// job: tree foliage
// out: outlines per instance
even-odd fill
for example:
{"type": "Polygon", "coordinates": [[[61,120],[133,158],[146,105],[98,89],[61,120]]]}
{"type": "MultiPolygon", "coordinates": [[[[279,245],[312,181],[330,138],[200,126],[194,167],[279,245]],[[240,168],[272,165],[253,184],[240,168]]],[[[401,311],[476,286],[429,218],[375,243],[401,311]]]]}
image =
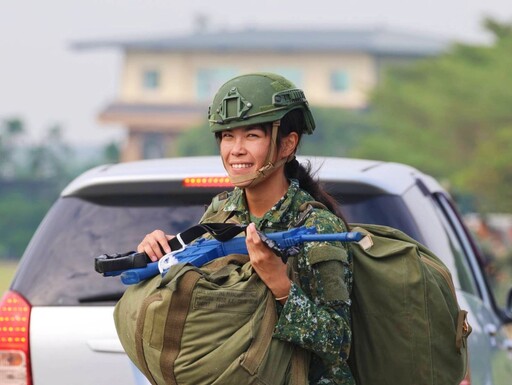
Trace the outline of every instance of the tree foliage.
{"type": "Polygon", "coordinates": [[[366,111],[359,111],[345,110],[337,108],[327,108],[315,107],[312,110],[316,124],[316,128],[312,136],[304,135],[298,154],[308,155],[329,156],[348,156],[351,150],[361,142],[362,138],[376,130],[370,114],[366,111]]]}
{"type": "Polygon", "coordinates": [[[2,230],[2,235],[0,238],[0,259],[16,259],[20,257],[41,220],[51,205],[55,197],[51,195],[40,194],[38,190],[32,191],[21,191],[13,187],[9,192],[0,191],[0,227],[2,230]]]}
{"type": "Polygon", "coordinates": [[[63,135],[63,128],[59,125],[54,125],[48,128],[40,140],[29,144],[27,138],[24,122],[17,118],[9,118],[0,121],[0,227],[2,231],[0,238],[0,259],[5,258],[15,259],[20,257],[34,232],[44,215],[55,200],[63,187],[74,177],[84,170],[105,162],[113,163],[119,161],[119,149],[117,144],[109,143],[104,149],[103,153],[98,152],[98,156],[89,159],[84,163],[77,161],[74,150],[65,141],[63,135]]]}
{"type": "Polygon", "coordinates": [[[411,66],[392,68],[374,93],[372,99],[373,111],[378,130],[367,136],[351,151],[351,155],[403,162],[413,165],[439,178],[449,180],[457,190],[479,196],[482,209],[512,212],[511,190],[512,186],[512,150],[510,152],[512,124],[512,77],[509,72],[512,67],[512,26],[489,19],[485,21],[486,28],[496,36],[494,44],[487,46],[456,44],[441,56],[421,61],[411,66]]]}
{"type": "Polygon", "coordinates": [[[211,133],[207,121],[204,124],[191,128],[177,139],[176,151],[178,156],[188,156],[211,155],[216,155],[219,153],[218,146],[215,139],[214,134],[211,133]]]}
{"type": "Polygon", "coordinates": [[[67,180],[71,175],[71,162],[73,155],[72,151],[68,144],[63,139],[62,127],[58,125],[54,125],[49,128],[40,142],[34,145],[29,149],[27,165],[27,171],[29,176],[36,179],[47,179],[49,178],[67,180]]]}
{"type": "Polygon", "coordinates": [[[6,177],[14,175],[16,172],[16,166],[15,151],[19,143],[20,137],[25,133],[24,125],[21,119],[17,118],[8,118],[0,122],[0,177],[6,177]]]}

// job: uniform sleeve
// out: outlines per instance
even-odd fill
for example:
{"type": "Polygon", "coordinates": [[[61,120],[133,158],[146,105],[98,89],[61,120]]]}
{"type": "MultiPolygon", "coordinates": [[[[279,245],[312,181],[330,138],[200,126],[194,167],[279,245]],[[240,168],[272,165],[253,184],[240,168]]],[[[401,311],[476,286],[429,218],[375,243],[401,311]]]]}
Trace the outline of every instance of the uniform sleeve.
{"type": "MultiPolygon", "coordinates": [[[[288,298],[281,312],[274,333],[274,337],[297,345],[316,354],[323,362],[326,367],[337,367],[339,363],[347,360],[350,351],[351,337],[350,300],[349,296],[352,281],[351,262],[346,248],[339,243],[315,242],[304,248],[302,264],[299,259],[299,278],[302,288],[295,284],[292,285],[288,298]]],[[[325,220],[319,219],[314,224],[321,233],[329,233],[343,231],[342,225],[331,224],[331,220],[325,220]]]]}
{"type": "Polygon", "coordinates": [[[326,366],[332,366],[340,360],[344,361],[349,357],[351,337],[349,305],[318,306],[305,295],[300,288],[293,284],[287,301],[282,311],[274,333],[274,337],[300,346],[307,350],[311,351],[320,357],[326,366]]]}

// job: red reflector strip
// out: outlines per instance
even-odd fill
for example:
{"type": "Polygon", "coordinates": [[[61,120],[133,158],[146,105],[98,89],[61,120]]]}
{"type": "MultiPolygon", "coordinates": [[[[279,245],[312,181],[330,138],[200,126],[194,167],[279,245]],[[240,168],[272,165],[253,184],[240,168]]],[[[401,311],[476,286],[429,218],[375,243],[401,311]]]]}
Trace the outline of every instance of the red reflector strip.
{"type": "Polygon", "coordinates": [[[233,185],[230,181],[229,177],[225,176],[217,176],[213,177],[210,176],[206,177],[195,177],[185,178],[183,181],[183,187],[194,187],[198,188],[205,187],[233,187],[233,185]]]}

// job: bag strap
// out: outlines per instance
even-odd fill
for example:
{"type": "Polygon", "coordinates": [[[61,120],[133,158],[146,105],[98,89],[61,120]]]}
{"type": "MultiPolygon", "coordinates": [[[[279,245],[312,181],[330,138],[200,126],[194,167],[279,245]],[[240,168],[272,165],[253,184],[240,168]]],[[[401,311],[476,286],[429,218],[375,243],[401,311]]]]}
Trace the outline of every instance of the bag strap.
{"type": "Polygon", "coordinates": [[[248,349],[243,359],[240,363],[243,368],[252,375],[256,373],[263,360],[271,342],[274,329],[277,322],[277,314],[275,301],[269,289],[267,290],[266,301],[266,305],[261,323],[256,335],[248,349]]]}
{"type": "MultiPolygon", "coordinates": [[[[142,367],[139,368],[152,385],[158,385],[150,370],[149,369],[145,356],[143,342],[143,338],[142,334],[145,317],[141,317],[137,317],[135,333],[135,346],[137,358],[138,361],[142,367]]],[[[144,299],[139,314],[145,314],[150,304],[157,300],[161,300],[161,294],[162,293],[158,292],[144,299]]]]}
{"type": "Polygon", "coordinates": [[[178,385],[174,373],[174,364],[180,350],[181,344],[181,340],[187,315],[189,310],[192,292],[201,275],[197,272],[193,270],[188,270],[181,280],[178,287],[172,296],[169,308],[173,311],[168,311],[165,325],[163,349],[160,359],[160,366],[165,383],[171,385],[178,385]]]}
{"type": "Polygon", "coordinates": [[[309,360],[310,356],[308,352],[301,348],[295,345],[293,349],[292,357],[291,362],[291,374],[290,385],[308,385],[308,378],[309,360]]]}
{"type": "Polygon", "coordinates": [[[208,233],[215,239],[221,242],[224,242],[233,238],[241,232],[245,230],[246,226],[233,223],[203,223],[191,227],[177,235],[168,242],[172,251],[179,250],[191,242],[205,234],[208,233]]]}

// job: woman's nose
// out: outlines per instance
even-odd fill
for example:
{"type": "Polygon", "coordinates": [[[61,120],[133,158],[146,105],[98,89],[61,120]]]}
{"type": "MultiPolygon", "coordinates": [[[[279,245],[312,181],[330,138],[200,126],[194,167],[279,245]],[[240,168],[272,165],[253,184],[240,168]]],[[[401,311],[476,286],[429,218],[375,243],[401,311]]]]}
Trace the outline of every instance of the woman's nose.
{"type": "Polygon", "coordinates": [[[241,138],[236,138],[233,144],[233,146],[231,152],[234,154],[241,154],[245,153],[245,144],[243,139],[241,138]]]}

